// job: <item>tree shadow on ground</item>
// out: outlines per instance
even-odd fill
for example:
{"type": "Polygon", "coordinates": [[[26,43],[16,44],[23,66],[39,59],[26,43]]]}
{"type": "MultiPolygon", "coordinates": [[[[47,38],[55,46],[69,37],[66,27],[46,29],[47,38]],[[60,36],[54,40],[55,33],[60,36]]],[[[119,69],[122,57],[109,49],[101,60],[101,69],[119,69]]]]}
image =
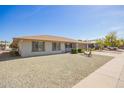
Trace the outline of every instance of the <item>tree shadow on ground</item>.
{"type": "MultiPolygon", "coordinates": [[[[59,53],[57,54],[52,54],[40,55],[32,56],[26,57],[16,56],[12,56],[8,53],[10,52],[4,52],[0,53],[0,62],[3,62],[12,60],[23,59],[35,57],[40,57],[41,55],[41,57],[45,56],[58,55],[59,53]]],[[[67,54],[65,53],[61,53],[62,54],[67,54]]]]}
{"type": "Polygon", "coordinates": [[[20,59],[23,57],[19,56],[12,56],[8,53],[10,52],[3,52],[1,53],[0,54],[0,62],[5,61],[11,60],[20,59]]]}

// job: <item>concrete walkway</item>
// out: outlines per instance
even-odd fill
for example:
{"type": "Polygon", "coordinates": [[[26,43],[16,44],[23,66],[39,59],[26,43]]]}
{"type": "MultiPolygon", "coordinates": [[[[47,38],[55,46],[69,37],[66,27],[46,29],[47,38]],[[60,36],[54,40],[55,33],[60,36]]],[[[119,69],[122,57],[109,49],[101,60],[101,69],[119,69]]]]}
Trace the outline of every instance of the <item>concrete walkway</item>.
{"type": "Polygon", "coordinates": [[[80,82],[73,87],[74,88],[124,88],[124,53],[120,54],[117,55],[119,56],[115,56],[115,58],[111,60],[111,61],[107,63],[91,74],[80,82]]]}
{"type": "Polygon", "coordinates": [[[110,56],[115,57],[119,56],[119,55],[123,53],[121,52],[117,52],[107,51],[99,52],[93,51],[93,54],[100,55],[110,56]]]}

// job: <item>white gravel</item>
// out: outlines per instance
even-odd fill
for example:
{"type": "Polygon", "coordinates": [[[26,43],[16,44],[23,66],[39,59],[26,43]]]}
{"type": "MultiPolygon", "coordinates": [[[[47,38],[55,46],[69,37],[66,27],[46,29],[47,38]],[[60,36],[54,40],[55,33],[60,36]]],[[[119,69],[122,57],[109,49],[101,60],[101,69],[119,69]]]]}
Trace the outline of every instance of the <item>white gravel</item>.
{"type": "Polygon", "coordinates": [[[58,87],[72,87],[76,84],[81,80],[87,76],[101,66],[107,62],[112,59],[112,57],[96,55],[94,55],[91,57],[82,56],[81,54],[58,54],[58,55],[40,56],[36,57],[24,58],[15,59],[9,60],[11,59],[4,61],[0,61],[0,87],[20,87],[18,88],[22,87],[26,88],[27,87],[51,87],[49,88],[58,87]]]}

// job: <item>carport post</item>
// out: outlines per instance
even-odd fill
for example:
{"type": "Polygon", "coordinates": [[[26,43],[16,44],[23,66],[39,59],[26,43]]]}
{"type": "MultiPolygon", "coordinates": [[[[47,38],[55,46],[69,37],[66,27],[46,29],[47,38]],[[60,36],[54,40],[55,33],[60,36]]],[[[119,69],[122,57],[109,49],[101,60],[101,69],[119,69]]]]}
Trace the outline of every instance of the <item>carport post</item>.
{"type": "Polygon", "coordinates": [[[76,43],[76,49],[78,49],[78,43],[76,43]]]}

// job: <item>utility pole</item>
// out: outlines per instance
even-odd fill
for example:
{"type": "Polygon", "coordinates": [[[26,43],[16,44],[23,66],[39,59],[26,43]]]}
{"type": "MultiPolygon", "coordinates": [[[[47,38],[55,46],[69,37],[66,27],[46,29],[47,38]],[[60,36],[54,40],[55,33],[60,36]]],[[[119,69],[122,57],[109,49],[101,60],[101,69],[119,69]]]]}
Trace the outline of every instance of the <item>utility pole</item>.
{"type": "Polygon", "coordinates": [[[4,47],[5,51],[7,46],[7,41],[5,39],[5,49],[4,47]]]}

